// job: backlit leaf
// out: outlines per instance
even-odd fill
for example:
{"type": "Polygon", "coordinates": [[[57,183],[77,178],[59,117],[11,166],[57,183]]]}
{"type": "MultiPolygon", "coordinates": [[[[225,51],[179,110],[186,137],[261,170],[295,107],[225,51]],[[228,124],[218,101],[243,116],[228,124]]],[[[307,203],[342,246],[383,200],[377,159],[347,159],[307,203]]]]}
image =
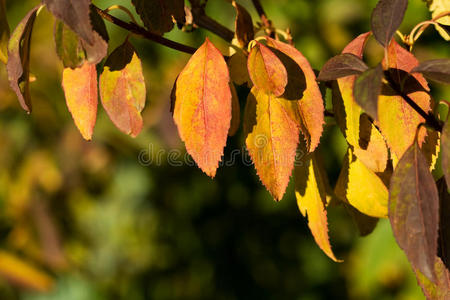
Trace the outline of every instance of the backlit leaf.
{"type": "Polygon", "coordinates": [[[235,31],[236,37],[241,47],[246,47],[249,42],[254,39],[254,31],[252,18],[245,8],[237,3],[236,1],[232,1],[232,5],[235,7],[236,11],[235,27],[235,31]]]}
{"type": "MultiPolygon", "coordinates": [[[[392,90],[384,87],[378,101],[378,115],[379,127],[388,144],[396,158],[399,159],[408,148],[413,144],[417,128],[424,120],[415,110],[408,105],[402,97],[398,95],[392,90]]],[[[388,48],[388,64],[386,57],[383,62],[385,69],[389,68],[389,72],[392,79],[401,86],[403,86],[403,91],[418,105],[427,113],[431,107],[431,99],[427,92],[429,89],[426,81],[421,74],[416,73],[412,75],[407,75],[411,70],[418,65],[417,59],[409,52],[397,44],[394,39],[388,48]]],[[[419,146],[423,142],[426,131],[423,127],[419,133],[419,146]]]]}
{"type": "Polygon", "coordinates": [[[320,81],[329,81],[348,76],[353,75],[358,75],[362,73],[368,69],[367,65],[362,61],[360,57],[352,53],[344,53],[333,57],[326,62],[322,68],[317,79],[320,81]]]}
{"type": "Polygon", "coordinates": [[[315,74],[308,61],[297,49],[290,45],[267,37],[268,45],[288,56],[290,60],[285,58],[283,62],[286,67],[288,75],[288,83],[282,96],[284,98],[295,102],[296,106],[298,124],[306,140],[308,151],[311,152],[318,146],[323,129],[324,119],[324,106],[321,92],[316,81],[315,74]]]}
{"type": "Polygon", "coordinates": [[[438,226],[439,218],[439,201],[438,192],[433,178],[431,174],[427,163],[419,148],[418,144],[414,142],[405,153],[398,163],[393,174],[390,185],[389,210],[389,217],[394,235],[399,245],[405,252],[414,269],[418,270],[426,276],[434,281],[435,277],[434,270],[435,257],[437,253],[438,226]]]}
{"type": "Polygon", "coordinates": [[[230,83],[230,88],[232,96],[232,115],[229,132],[228,133],[229,136],[234,136],[237,131],[238,131],[240,124],[240,105],[239,100],[236,89],[233,83],[230,83]]]}
{"type": "MultiPolygon", "coordinates": [[[[427,3],[429,7],[429,9],[432,13],[432,17],[435,18],[444,13],[450,11],[450,3],[446,0],[427,0],[427,3]]],[[[450,34],[449,30],[450,22],[450,16],[447,15],[436,20],[437,24],[445,25],[443,26],[435,26],[436,30],[440,33],[443,38],[448,41],[450,40],[450,34]]]]}
{"type": "Polygon", "coordinates": [[[24,17],[13,31],[8,44],[8,60],[7,65],[8,79],[11,87],[17,95],[22,108],[28,112],[31,112],[31,103],[29,87],[30,67],[30,47],[32,31],[35,19],[38,11],[43,5],[39,5],[34,8],[24,17]]]}
{"type": "Polygon", "coordinates": [[[432,60],[421,62],[418,66],[411,70],[411,73],[418,72],[423,74],[426,78],[445,84],[450,84],[450,59],[436,59],[432,60]]]}
{"type": "Polygon", "coordinates": [[[354,86],[354,96],[357,103],[370,115],[376,120],[378,119],[377,115],[378,107],[378,97],[381,91],[382,82],[383,74],[383,69],[380,63],[377,67],[369,69],[365,71],[357,77],[354,86]]]}
{"type": "Polygon", "coordinates": [[[184,142],[187,150],[201,169],[209,176],[214,177],[225,146],[231,119],[232,99],[229,83],[229,77],[227,65],[221,53],[207,38],[205,43],[196,51],[178,77],[176,85],[174,112],[173,116],[180,136],[184,142]]]}
{"type": "Polygon", "coordinates": [[[328,230],[327,214],[326,209],[327,203],[327,199],[325,187],[325,179],[319,169],[318,166],[316,154],[310,154],[308,158],[304,159],[302,165],[296,166],[294,170],[295,184],[295,194],[299,209],[303,216],[308,218],[308,225],[317,244],[325,253],[328,256],[335,261],[338,261],[332,251],[329,239],[328,230]]]}
{"type": "Polygon", "coordinates": [[[64,90],[67,106],[73,117],[75,124],[85,140],[91,140],[96,120],[98,99],[96,66],[86,61],[80,68],[73,69],[69,68],[65,68],[63,72],[62,86],[64,90]]]}
{"type": "Polygon", "coordinates": [[[246,138],[246,146],[254,164],[260,179],[267,189],[277,201],[281,200],[285,192],[294,164],[297,146],[299,141],[299,129],[295,117],[295,113],[296,105],[295,101],[291,101],[275,97],[272,93],[267,93],[254,87],[248,96],[244,121],[244,128],[248,134],[246,138]]]}
{"type": "Polygon", "coordinates": [[[416,274],[418,282],[427,298],[431,300],[446,300],[450,299],[450,273],[443,263],[440,258],[436,256],[434,266],[434,272],[436,275],[436,279],[434,282],[421,273],[420,271],[416,270],[416,274]]]}
{"type": "Polygon", "coordinates": [[[8,54],[7,45],[8,47],[8,42],[10,35],[10,31],[9,26],[7,21],[5,0],[0,0],[0,61],[4,63],[5,65],[7,62],[8,54]]]}
{"type": "Polygon", "coordinates": [[[372,13],[371,20],[371,27],[375,38],[382,46],[387,47],[396,31],[402,22],[408,4],[408,0],[379,0],[375,8],[372,13]]]}
{"type": "Polygon", "coordinates": [[[89,44],[94,45],[95,39],[93,29],[91,24],[90,15],[90,8],[91,0],[42,0],[42,2],[55,17],[62,21],[66,24],[83,39],[89,44]]]}
{"type": "Polygon", "coordinates": [[[283,94],[288,81],[286,69],[280,60],[270,49],[258,42],[256,44],[252,49],[248,57],[248,71],[253,84],[259,89],[267,93],[271,93],[276,96],[279,96],[283,94]]]}
{"type": "Polygon", "coordinates": [[[56,46],[56,50],[59,57],[62,61],[64,67],[76,68],[82,65],[85,58],[85,54],[80,39],[75,32],[74,32],[66,25],[60,21],[55,21],[54,36],[56,46]]]}
{"type": "Polygon", "coordinates": [[[174,26],[173,17],[180,23],[184,23],[183,19],[185,15],[184,6],[184,0],[131,0],[136,9],[136,11],[140,16],[146,28],[153,32],[158,34],[162,34],[171,30],[174,26]]]}
{"type": "Polygon", "coordinates": [[[442,167],[443,172],[448,186],[450,186],[450,122],[446,121],[444,125],[442,132],[441,143],[442,167]]]}
{"type": "Polygon", "coordinates": [[[146,89],[141,62],[133,46],[127,41],[126,41],[112,52],[105,63],[104,70],[100,77],[99,87],[101,100],[104,108],[112,121],[121,131],[134,137],[138,135],[142,129],[143,121],[140,113],[143,109],[145,105],[146,95],[146,89]]]}

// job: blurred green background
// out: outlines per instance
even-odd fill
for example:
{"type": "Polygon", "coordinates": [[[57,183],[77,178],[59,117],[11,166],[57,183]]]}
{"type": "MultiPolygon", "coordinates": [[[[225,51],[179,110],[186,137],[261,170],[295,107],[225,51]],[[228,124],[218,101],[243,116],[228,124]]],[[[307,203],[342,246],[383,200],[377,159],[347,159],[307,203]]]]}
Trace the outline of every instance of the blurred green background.
{"type": "MultiPolygon", "coordinates": [[[[337,264],[327,258],[315,244],[304,218],[299,214],[291,184],[282,201],[276,204],[260,183],[253,166],[246,166],[240,158],[234,165],[220,167],[213,181],[196,167],[181,162],[185,152],[169,112],[169,95],[174,80],[189,58],[187,55],[138,38],[131,39],[143,61],[148,95],[144,113],[144,131],[134,140],[115,129],[100,105],[93,141],[85,142],[74,125],[66,106],[61,86],[62,65],[55,54],[53,39],[53,17],[44,9],[36,21],[32,42],[31,71],[36,78],[31,87],[34,112],[30,116],[22,111],[13,92],[9,89],[4,65],[0,69],[0,299],[54,300],[109,299],[376,299],[424,299],[404,255],[396,245],[388,221],[383,219],[369,237],[360,237],[352,219],[342,207],[331,207],[329,211],[330,234],[334,252],[345,262],[337,264]],[[181,157],[169,157],[174,149],[180,151],[181,157]],[[179,160],[180,166],[167,163],[169,158],[179,160]]],[[[376,5],[376,0],[261,0],[269,17],[279,29],[291,28],[297,48],[309,59],[313,68],[319,69],[328,58],[339,53],[347,43],[360,33],[368,31],[371,9],[376,5]]],[[[345,141],[338,128],[329,123],[322,138],[320,150],[332,185],[336,182],[346,147],[345,141]]],[[[414,52],[420,60],[450,56],[450,46],[430,27],[418,42],[414,52]]],[[[206,12],[232,30],[234,22],[234,9],[227,0],[209,0],[206,12]]],[[[401,31],[406,34],[419,22],[430,18],[430,13],[422,0],[411,0],[401,31]]],[[[166,37],[193,46],[199,46],[207,35],[225,52],[228,46],[217,37],[201,30],[188,34],[176,29],[166,37]]],[[[12,29],[39,0],[7,1],[8,20],[12,29]]],[[[108,23],[111,51],[125,39],[126,32],[108,23]]],[[[244,138],[240,130],[227,144],[225,159],[235,149],[241,149],[244,138]]],[[[367,60],[374,66],[383,53],[375,43],[369,43],[367,60]]],[[[96,0],[95,4],[102,8],[118,3],[132,9],[129,0],[96,0]]],[[[450,90],[433,84],[433,97],[449,100],[450,90]]],[[[257,18],[249,0],[240,0],[242,4],[257,18]]],[[[240,87],[241,107],[244,103],[246,88],[240,87]]],[[[114,15],[124,19],[129,18],[119,10],[114,15]]]]}

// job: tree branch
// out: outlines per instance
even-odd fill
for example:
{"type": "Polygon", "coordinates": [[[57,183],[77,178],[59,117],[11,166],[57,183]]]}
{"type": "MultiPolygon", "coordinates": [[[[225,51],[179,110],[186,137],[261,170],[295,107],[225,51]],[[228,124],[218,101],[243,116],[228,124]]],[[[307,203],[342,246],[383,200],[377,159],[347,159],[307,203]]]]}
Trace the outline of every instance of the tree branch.
{"type": "Polygon", "coordinates": [[[101,17],[106,20],[130,32],[141,36],[147,39],[176,50],[190,54],[194,54],[197,49],[165,38],[161,36],[151,32],[140,26],[136,24],[132,23],[128,23],[109,14],[103,10],[94,5],[93,6],[101,17]]]}
{"type": "Polygon", "coordinates": [[[261,21],[266,29],[266,31],[268,34],[268,35],[272,36],[274,32],[272,26],[271,22],[267,17],[265,12],[260,2],[260,0],[252,0],[253,5],[255,8],[257,12],[260,17],[261,21]]]}
{"type": "Polygon", "coordinates": [[[223,39],[228,42],[231,42],[234,37],[234,32],[229,29],[208,16],[206,15],[204,7],[198,0],[190,0],[191,6],[191,10],[194,24],[211,32],[215,34],[223,39]]]}

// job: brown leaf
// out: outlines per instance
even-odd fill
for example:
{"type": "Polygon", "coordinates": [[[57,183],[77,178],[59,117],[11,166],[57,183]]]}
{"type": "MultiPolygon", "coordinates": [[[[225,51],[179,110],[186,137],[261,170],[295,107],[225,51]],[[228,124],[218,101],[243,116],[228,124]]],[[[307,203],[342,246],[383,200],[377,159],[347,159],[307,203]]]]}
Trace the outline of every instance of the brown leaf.
{"type": "Polygon", "coordinates": [[[344,53],[333,57],[326,62],[322,68],[318,77],[317,80],[322,81],[328,81],[335,80],[339,78],[346,77],[352,75],[358,75],[364,72],[368,69],[367,65],[357,55],[350,53],[344,53]]]}
{"type": "Polygon", "coordinates": [[[377,5],[372,13],[371,20],[371,27],[375,38],[382,46],[387,47],[396,31],[400,25],[402,21],[408,5],[408,0],[379,0],[377,5]]]}
{"type": "Polygon", "coordinates": [[[246,9],[235,1],[231,1],[236,10],[235,29],[235,34],[237,39],[239,43],[242,48],[246,47],[250,41],[254,39],[254,31],[252,18],[246,9]]]}
{"type": "Polygon", "coordinates": [[[358,76],[354,84],[354,97],[356,101],[374,120],[378,120],[378,98],[380,94],[381,90],[383,75],[383,69],[380,63],[377,67],[368,69],[358,76]]]}
{"type": "Polygon", "coordinates": [[[430,60],[422,62],[416,67],[410,72],[412,73],[417,72],[422,74],[429,79],[445,84],[450,84],[450,59],[433,59],[435,60],[430,60]]]}

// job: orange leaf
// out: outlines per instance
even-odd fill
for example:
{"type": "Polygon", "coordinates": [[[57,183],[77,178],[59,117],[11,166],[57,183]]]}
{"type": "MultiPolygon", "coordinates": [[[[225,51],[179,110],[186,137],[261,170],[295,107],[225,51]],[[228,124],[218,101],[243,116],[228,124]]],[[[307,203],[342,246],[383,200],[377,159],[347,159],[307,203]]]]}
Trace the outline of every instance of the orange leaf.
{"type": "Polygon", "coordinates": [[[184,142],[187,150],[199,166],[207,175],[214,177],[225,146],[230,125],[232,105],[231,101],[232,97],[229,84],[229,75],[226,63],[221,53],[207,38],[205,43],[196,51],[178,77],[175,89],[174,119],[181,138],[184,142]]]}
{"type": "MultiPolygon", "coordinates": [[[[400,159],[406,150],[413,144],[417,128],[424,120],[414,109],[409,106],[401,96],[395,95],[391,90],[381,94],[379,98],[378,108],[379,124],[382,133],[386,139],[389,146],[395,155],[397,159],[400,159]]],[[[417,59],[409,52],[398,44],[393,40],[388,49],[388,58],[383,61],[384,67],[390,69],[391,75],[395,81],[401,81],[405,79],[403,72],[407,73],[419,64],[417,59]]],[[[407,80],[405,87],[405,91],[412,100],[426,112],[430,111],[430,97],[426,91],[429,90],[427,82],[422,75],[418,73],[414,73],[407,80]]],[[[419,146],[424,140],[426,131],[424,127],[419,136],[419,146]]]]}
{"type": "Polygon", "coordinates": [[[299,118],[298,123],[307,142],[308,147],[308,151],[312,152],[319,144],[323,129],[324,119],[324,108],[322,96],[317,83],[315,74],[306,58],[295,48],[287,44],[267,37],[268,45],[278,50],[289,57],[297,65],[285,64],[287,69],[289,82],[286,87],[284,98],[287,98],[291,101],[295,99],[299,118]],[[290,67],[301,68],[300,73],[292,71],[290,67]],[[304,76],[298,76],[295,79],[295,74],[301,75],[302,71],[304,76]]]}
{"type": "Polygon", "coordinates": [[[73,117],[75,124],[85,140],[91,140],[96,119],[98,99],[97,86],[97,77],[96,66],[87,62],[86,62],[79,68],[73,69],[65,68],[63,74],[62,85],[64,90],[67,106],[73,117]]]}
{"type": "Polygon", "coordinates": [[[286,69],[280,60],[270,49],[258,42],[256,44],[252,49],[248,57],[248,69],[250,77],[253,83],[257,88],[269,93],[279,96],[284,93],[287,82],[287,73],[286,69]]]}
{"type": "Polygon", "coordinates": [[[249,132],[246,139],[246,145],[261,181],[272,195],[277,201],[281,200],[285,192],[294,164],[297,145],[299,141],[299,129],[296,121],[293,117],[296,105],[295,101],[289,101],[281,98],[277,98],[272,94],[266,94],[265,92],[254,87],[248,96],[244,122],[244,126],[249,132]]]}
{"type": "Polygon", "coordinates": [[[105,63],[105,68],[100,77],[100,82],[99,86],[102,103],[111,120],[121,131],[134,137],[138,135],[142,129],[143,125],[143,121],[140,113],[145,106],[146,92],[144,77],[142,71],[142,65],[132,45],[127,41],[113,51],[105,63]]]}

